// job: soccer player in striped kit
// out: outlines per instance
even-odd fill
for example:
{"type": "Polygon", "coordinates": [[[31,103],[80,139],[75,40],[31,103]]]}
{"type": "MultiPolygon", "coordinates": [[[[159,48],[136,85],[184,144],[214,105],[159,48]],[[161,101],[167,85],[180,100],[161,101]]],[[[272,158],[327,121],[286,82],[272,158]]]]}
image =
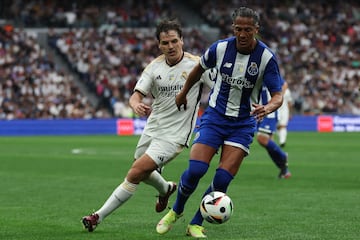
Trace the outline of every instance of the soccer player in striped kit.
{"type": "MultiPolygon", "coordinates": [[[[243,160],[249,153],[249,147],[253,140],[257,125],[265,116],[275,111],[282,104],[282,82],[276,57],[273,53],[264,43],[257,39],[260,18],[257,12],[247,7],[240,7],[233,12],[232,17],[233,37],[217,41],[210,46],[201,58],[200,63],[196,65],[190,73],[184,86],[176,97],[176,103],[180,111],[187,111],[187,95],[190,90],[200,78],[204,71],[211,68],[217,69],[217,76],[209,97],[209,105],[201,119],[200,127],[195,137],[190,153],[189,166],[181,176],[176,201],[171,209],[158,223],[156,229],[159,234],[164,234],[170,230],[173,224],[183,213],[186,202],[190,196],[195,190],[200,180],[205,174],[214,155],[221,149],[219,164],[209,188],[205,191],[204,195],[212,191],[226,192],[230,183],[238,171],[243,160]],[[265,105],[259,104],[260,96],[263,84],[267,87],[271,95],[270,101],[265,105]]],[[[205,238],[202,216],[199,209],[187,227],[187,235],[197,238],[205,238]]]]}

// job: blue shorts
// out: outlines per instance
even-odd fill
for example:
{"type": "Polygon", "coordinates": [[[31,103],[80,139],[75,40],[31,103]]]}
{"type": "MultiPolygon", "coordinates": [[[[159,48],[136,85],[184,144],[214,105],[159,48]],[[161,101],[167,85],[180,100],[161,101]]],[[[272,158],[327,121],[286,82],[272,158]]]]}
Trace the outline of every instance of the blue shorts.
{"type": "Polygon", "coordinates": [[[266,133],[267,134],[271,135],[275,133],[277,128],[277,118],[271,117],[272,118],[266,117],[262,120],[262,121],[258,123],[258,132],[266,133]]]}
{"type": "Polygon", "coordinates": [[[202,116],[200,120],[200,126],[195,136],[194,143],[200,143],[205,144],[214,148],[217,150],[223,145],[229,145],[241,148],[248,154],[250,146],[253,140],[254,134],[256,130],[256,120],[252,117],[244,118],[242,119],[224,116],[220,114],[213,109],[208,107],[205,112],[202,116]]]}

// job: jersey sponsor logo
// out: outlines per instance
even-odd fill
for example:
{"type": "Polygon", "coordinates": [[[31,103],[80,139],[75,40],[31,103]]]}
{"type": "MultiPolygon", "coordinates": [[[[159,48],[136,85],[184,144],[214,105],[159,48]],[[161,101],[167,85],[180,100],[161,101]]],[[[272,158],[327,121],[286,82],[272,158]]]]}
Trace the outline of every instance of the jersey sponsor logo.
{"type": "Polygon", "coordinates": [[[172,97],[176,96],[178,92],[182,89],[183,85],[170,85],[166,86],[159,86],[158,88],[159,96],[168,97],[172,97]]]}
{"type": "Polygon", "coordinates": [[[245,77],[233,78],[230,76],[224,73],[222,73],[221,76],[223,81],[233,86],[237,86],[239,88],[253,88],[254,86],[254,84],[247,80],[245,77]]]}
{"type": "Polygon", "coordinates": [[[247,71],[249,75],[254,76],[258,74],[259,70],[257,65],[256,62],[251,62],[250,66],[248,67],[247,71]]]}

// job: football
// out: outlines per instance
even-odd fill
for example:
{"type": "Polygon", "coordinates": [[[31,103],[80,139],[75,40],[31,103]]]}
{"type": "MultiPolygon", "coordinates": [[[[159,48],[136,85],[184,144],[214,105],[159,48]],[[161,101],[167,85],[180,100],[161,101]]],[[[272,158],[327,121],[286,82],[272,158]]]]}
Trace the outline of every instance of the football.
{"type": "Polygon", "coordinates": [[[203,198],[200,205],[200,211],[202,216],[207,222],[215,224],[220,224],[224,223],[229,220],[232,215],[233,211],[233,204],[231,199],[229,196],[222,192],[217,191],[213,191],[205,196],[203,198]]]}

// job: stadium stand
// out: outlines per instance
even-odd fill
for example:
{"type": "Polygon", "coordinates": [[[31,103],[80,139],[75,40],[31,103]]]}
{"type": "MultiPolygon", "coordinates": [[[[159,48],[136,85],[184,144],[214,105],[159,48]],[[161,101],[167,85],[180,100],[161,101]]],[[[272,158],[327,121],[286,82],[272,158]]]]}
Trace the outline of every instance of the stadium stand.
{"type": "MultiPolygon", "coordinates": [[[[185,45],[189,52],[201,54],[208,45],[211,38],[203,32],[205,28],[217,28],[220,37],[231,36],[231,25],[226,25],[234,8],[243,4],[256,8],[261,14],[261,22],[264,27],[260,29],[260,38],[274,50],[279,58],[282,72],[292,91],[295,104],[295,114],[345,114],[360,115],[360,25],[360,7],[358,1],[310,1],[250,1],[232,1],[225,4],[222,0],[168,1],[105,1],[101,2],[89,0],[69,1],[46,0],[16,1],[4,0],[0,4],[0,19],[3,19],[1,39],[0,56],[1,85],[0,92],[1,113],[0,118],[42,118],[79,117],[88,118],[133,116],[128,106],[127,101],[133,87],[145,65],[158,54],[157,44],[154,40],[153,27],[160,18],[174,16],[180,19],[186,28],[185,45]],[[28,81],[19,81],[16,71],[19,67],[17,61],[2,63],[14,39],[9,42],[9,37],[4,33],[9,31],[16,33],[13,38],[22,38],[24,47],[29,42],[39,49],[35,36],[24,38],[22,28],[46,28],[49,45],[65,60],[74,75],[68,75],[58,70],[51,58],[40,51],[37,64],[48,71],[37,75],[46,76],[50,72],[55,76],[59,75],[69,83],[68,89],[73,89],[77,94],[70,94],[66,102],[77,102],[71,96],[77,95],[76,99],[87,109],[85,114],[78,116],[62,114],[40,114],[25,110],[26,114],[3,114],[12,108],[7,93],[12,92],[12,96],[17,102],[25,100],[14,93],[14,89],[25,89],[28,81]],[[99,100],[99,105],[93,107],[72,82],[79,78],[87,89],[95,94],[99,100]],[[193,18],[182,19],[182,14],[176,11],[176,6],[182,3],[183,8],[188,7],[190,12],[199,14],[196,19],[202,19],[201,27],[198,23],[192,25],[193,18]],[[103,110],[108,109],[109,113],[103,110]]],[[[39,100],[34,98],[31,103],[20,103],[25,106],[32,105],[39,100]]],[[[33,51],[20,51],[31,55],[34,55],[33,51]]],[[[21,63],[24,69],[30,63],[21,63]]],[[[207,98],[202,98],[204,105],[207,98]]],[[[47,86],[41,82],[41,86],[47,86]]]]}
{"type": "Polygon", "coordinates": [[[86,96],[82,94],[72,80],[72,76],[65,73],[57,69],[52,59],[40,46],[36,40],[36,35],[20,30],[8,30],[0,29],[0,36],[0,119],[12,120],[13,119],[48,119],[71,118],[94,118],[106,116],[106,111],[102,110],[97,111],[89,102],[86,96]]]}
{"type": "MultiPolygon", "coordinates": [[[[68,31],[61,33],[58,37],[52,36],[51,38],[52,44],[80,77],[80,79],[102,99],[101,102],[104,106],[112,110],[113,114],[117,116],[115,109],[119,102],[126,102],[130,96],[139,76],[146,64],[159,54],[157,41],[155,39],[153,29],[122,30],[112,29],[108,29],[95,31],[92,29],[83,29],[75,31],[68,31]]],[[[204,42],[206,42],[196,30],[192,30],[189,32],[184,32],[186,43],[191,52],[200,54],[205,48],[204,42]]]]}
{"type": "MultiPolygon", "coordinates": [[[[277,54],[281,62],[282,72],[292,91],[297,113],[306,114],[360,114],[360,41],[360,5],[359,1],[306,1],[251,1],[252,7],[258,10],[262,18],[261,22],[263,26],[260,31],[261,39],[267,43],[277,54]]],[[[231,11],[239,4],[249,1],[232,1],[232,4],[219,0],[197,0],[188,2],[194,8],[200,9],[200,14],[208,24],[219,28],[223,37],[227,37],[231,32],[231,26],[223,24],[230,22],[231,11]]]]}

